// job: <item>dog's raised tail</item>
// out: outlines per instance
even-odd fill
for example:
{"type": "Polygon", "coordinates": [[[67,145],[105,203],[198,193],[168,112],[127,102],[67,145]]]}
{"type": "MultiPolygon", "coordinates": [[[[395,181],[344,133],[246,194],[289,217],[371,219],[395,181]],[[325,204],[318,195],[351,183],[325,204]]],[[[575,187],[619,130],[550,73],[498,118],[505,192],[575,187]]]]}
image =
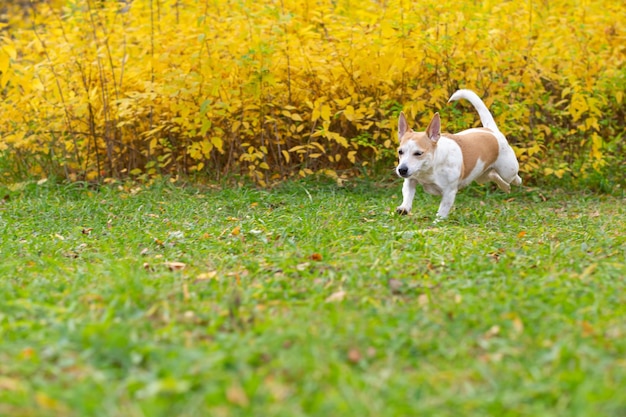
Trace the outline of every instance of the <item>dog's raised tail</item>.
{"type": "Polygon", "coordinates": [[[479,115],[482,125],[485,127],[495,131],[499,131],[499,130],[492,115],[484,103],[481,99],[477,94],[470,90],[462,89],[455,92],[450,98],[448,102],[455,101],[462,99],[468,100],[474,107],[477,111],[479,115]]]}

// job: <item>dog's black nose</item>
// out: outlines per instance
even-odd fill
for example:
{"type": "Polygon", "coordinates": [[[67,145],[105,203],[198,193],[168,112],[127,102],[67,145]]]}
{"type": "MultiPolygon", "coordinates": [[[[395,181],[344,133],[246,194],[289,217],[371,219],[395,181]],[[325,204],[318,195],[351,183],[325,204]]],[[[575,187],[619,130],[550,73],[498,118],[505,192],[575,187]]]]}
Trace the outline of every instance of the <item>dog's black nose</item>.
{"type": "Polygon", "coordinates": [[[397,171],[400,176],[404,177],[406,176],[408,172],[408,168],[405,166],[400,166],[397,171]]]}

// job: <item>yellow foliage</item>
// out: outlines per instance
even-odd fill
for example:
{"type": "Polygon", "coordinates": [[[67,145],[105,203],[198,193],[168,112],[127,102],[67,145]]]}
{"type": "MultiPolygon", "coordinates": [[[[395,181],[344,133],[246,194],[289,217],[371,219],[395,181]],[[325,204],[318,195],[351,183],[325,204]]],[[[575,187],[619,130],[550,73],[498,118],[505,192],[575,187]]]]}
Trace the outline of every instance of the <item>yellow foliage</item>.
{"type": "Polygon", "coordinates": [[[33,173],[91,180],[128,175],[182,174],[198,170],[214,177],[228,173],[245,174],[262,185],[291,176],[354,172],[353,168],[373,163],[393,164],[397,114],[402,109],[422,129],[435,111],[439,111],[449,132],[478,124],[475,111],[461,104],[447,105],[448,96],[458,88],[472,88],[485,98],[502,130],[515,147],[525,179],[539,174],[560,176],[579,168],[581,176],[620,160],[611,142],[623,136],[626,42],[626,3],[606,0],[579,3],[572,0],[514,2],[445,0],[364,2],[295,0],[243,2],[182,0],[69,2],[32,3],[28,20],[19,12],[0,32],[0,155],[6,175],[33,173]]]}

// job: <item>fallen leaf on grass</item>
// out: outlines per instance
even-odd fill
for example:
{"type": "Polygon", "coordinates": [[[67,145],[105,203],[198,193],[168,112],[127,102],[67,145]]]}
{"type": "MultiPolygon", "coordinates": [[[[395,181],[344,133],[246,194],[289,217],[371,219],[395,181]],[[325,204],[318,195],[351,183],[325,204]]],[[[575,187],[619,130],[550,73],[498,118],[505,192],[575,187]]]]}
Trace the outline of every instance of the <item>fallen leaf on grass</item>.
{"type": "Polygon", "coordinates": [[[418,303],[419,306],[423,307],[428,305],[429,303],[429,298],[427,294],[420,294],[417,299],[418,303]]]}
{"type": "Polygon", "coordinates": [[[389,279],[388,281],[388,285],[392,293],[396,294],[399,293],[403,285],[402,281],[394,279],[389,279]]]}
{"type": "Polygon", "coordinates": [[[237,226],[229,233],[234,236],[238,236],[240,234],[241,230],[240,226],[237,226]]]}
{"type": "Polygon", "coordinates": [[[45,410],[50,410],[52,409],[60,411],[64,408],[60,402],[53,398],[47,395],[46,393],[40,391],[35,394],[35,400],[39,407],[45,410]]]}
{"type": "Polygon", "coordinates": [[[309,258],[314,261],[322,261],[322,255],[319,253],[313,253],[309,258]]]}
{"type": "Polygon", "coordinates": [[[178,271],[183,270],[186,266],[186,264],[181,262],[165,262],[164,265],[171,271],[178,271]]]}
{"type": "Polygon", "coordinates": [[[582,333],[584,337],[588,337],[593,335],[595,332],[593,327],[590,323],[586,321],[581,321],[580,324],[582,328],[582,333]]]}
{"type": "Polygon", "coordinates": [[[478,356],[478,358],[481,362],[488,363],[496,363],[501,362],[504,356],[503,354],[499,352],[494,352],[496,353],[489,354],[485,354],[478,356]]]}
{"type": "Polygon", "coordinates": [[[208,272],[199,274],[196,278],[196,281],[200,281],[207,280],[216,279],[217,275],[217,271],[210,271],[208,272]]]}
{"type": "Polygon", "coordinates": [[[346,292],[342,290],[341,290],[332,294],[328,297],[327,297],[325,301],[328,302],[338,302],[343,301],[346,295],[346,292]]]}
{"type": "Polygon", "coordinates": [[[347,356],[349,361],[352,363],[358,363],[362,358],[362,356],[359,350],[355,348],[351,348],[348,352],[347,356]]]}
{"type": "Polygon", "coordinates": [[[305,263],[301,263],[295,266],[298,271],[305,271],[310,265],[310,263],[308,262],[303,262],[305,263]]]}
{"type": "Polygon", "coordinates": [[[247,395],[243,389],[240,385],[232,385],[226,390],[226,395],[227,399],[230,403],[244,407],[249,404],[249,400],[247,395]]]}
{"type": "Polygon", "coordinates": [[[6,377],[1,377],[0,375],[0,391],[19,391],[23,389],[23,385],[21,381],[17,379],[6,377]]]}
{"type": "Polygon", "coordinates": [[[490,338],[496,336],[500,333],[500,327],[497,325],[495,325],[491,327],[484,335],[485,338],[490,338]]]}
{"type": "Polygon", "coordinates": [[[522,333],[524,329],[523,321],[518,317],[516,317],[518,316],[514,317],[512,321],[513,327],[516,333],[522,333]]]}
{"type": "Polygon", "coordinates": [[[275,380],[271,377],[267,377],[264,381],[264,385],[266,389],[270,392],[273,398],[278,401],[282,401],[288,398],[292,395],[292,391],[289,386],[284,384],[279,381],[275,380]]]}
{"type": "Polygon", "coordinates": [[[35,354],[35,350],[31,347],[26,347],[20,352],[20,356],[24,359],[28,359],[32,358],[35,354]]]}

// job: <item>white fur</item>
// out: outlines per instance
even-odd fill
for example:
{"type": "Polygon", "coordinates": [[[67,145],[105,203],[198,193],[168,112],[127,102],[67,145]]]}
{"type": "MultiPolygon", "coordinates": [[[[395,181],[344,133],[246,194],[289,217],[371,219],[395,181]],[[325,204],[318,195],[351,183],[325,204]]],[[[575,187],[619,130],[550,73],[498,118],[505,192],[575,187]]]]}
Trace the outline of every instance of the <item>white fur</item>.
{"type": "MultiPolygon", "coordinates": [[[[491,114],[481,99],[471,90],[459,90],[451,96],[450,101],[468,99],[478,112],[482,123],[497,140],[499,151],[496,161],[488,165],[482,159],[478,158],[474,167],[466,177],[462,179],[463,161],[463,151],[457,142],[441,133],[439,115],[435,114],[425,133],[427,137],[435,144],[434,149],[427,152],[414,140],[407,140],[401,143],[399,162],[395,172],[404,179],[402,204],[396,209],[399,214],[408,214],[411,210],[417,184],[421,184],[427,193],[443,196],[436,216],[441,219],[447,217],[454,203],[457,191],[475,180],[480,183],[494,181],[504,192],[510,192],[510,184],[521,185],[521,179],[518,174],[519,165],[514,152],[503,135],[499,130],[491,114]]],[[[405,134],[414,134],[409,128],[403,113],[400,115],[398,136],[401,141],[405,134]]],[[[468,129],[455,135],[469,135],[488,132],[483,129],[468,129]]]]}

